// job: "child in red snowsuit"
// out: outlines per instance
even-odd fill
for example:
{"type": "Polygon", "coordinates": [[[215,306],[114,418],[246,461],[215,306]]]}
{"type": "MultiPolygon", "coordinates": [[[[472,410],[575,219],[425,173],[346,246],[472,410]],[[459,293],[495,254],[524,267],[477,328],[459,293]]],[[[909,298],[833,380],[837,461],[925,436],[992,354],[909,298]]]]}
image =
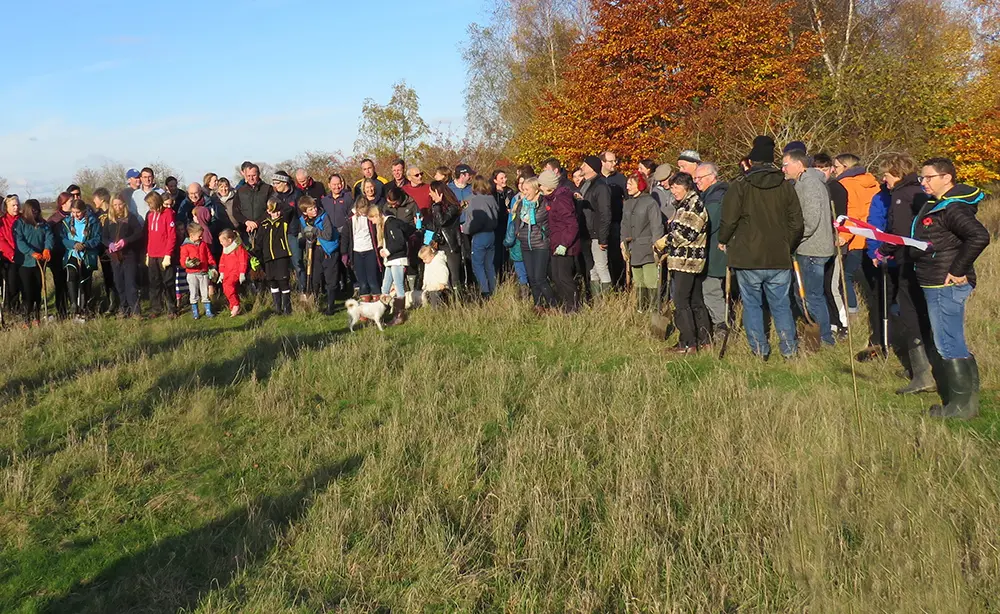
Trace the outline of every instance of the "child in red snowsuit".
{"type": "Polygon", "coordinates": [[[223,249],[219,263],[219,279],[222,285],[224,294],[229,303],[231,316],[235,316],[240,313],[239,286],[245,281],[248,270],[248,253],[236,239],[236,234],[231,230],[227,229],[219,234],[219,242],[223,249]]]}

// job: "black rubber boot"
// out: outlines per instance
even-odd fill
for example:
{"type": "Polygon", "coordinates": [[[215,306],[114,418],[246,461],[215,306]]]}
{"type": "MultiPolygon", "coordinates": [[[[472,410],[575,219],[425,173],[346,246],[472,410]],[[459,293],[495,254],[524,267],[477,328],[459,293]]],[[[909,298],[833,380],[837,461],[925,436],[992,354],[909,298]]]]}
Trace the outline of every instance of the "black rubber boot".
{"type": "Polygon", "coordinates": [[[925,392],[932,392],[936,390],[936,385],[933,374],[931,365],[924,344],[918,340],[912,343],[908,353],[911,366],[911,377],[908,385],[897,390],[896,394],[904,395],[925,392]]]}
{"type": "Polygon", "coordinates": [[[288,315],[292,314],[291,299],[291,292],[282,292],[281,295],[282,306],[281,313],[288,315]]]}
{"type": "Polygon", "coordinates": [[[393,318],[389,324],[389,326],[396,326],[402,324],[406,321],[405,298],[394,298],[393,301],[393,309],[392,307],[393,318]]]}
{"type": "Polygon", "coordinates": [[[272,291],[271,295],[273,303],[273,307],[274,311],[278,314],[282,314],[282,304],[281,293],[272,291]]]}
{"type": "Polygon", "coordinates": [[[974,356],[967,359],[942,360],[942,371],[947,402],[944,406],[937,404],[930,408],[930,416],[938,418],[952,418],[966,420],[978,417],[979,397],[979,381],[978,368],[974,356]]]}

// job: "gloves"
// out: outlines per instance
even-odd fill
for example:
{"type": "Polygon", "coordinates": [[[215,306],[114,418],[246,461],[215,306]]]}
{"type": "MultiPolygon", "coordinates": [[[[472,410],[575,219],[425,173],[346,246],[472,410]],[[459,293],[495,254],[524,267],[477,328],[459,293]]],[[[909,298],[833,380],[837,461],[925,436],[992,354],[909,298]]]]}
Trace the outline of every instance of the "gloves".
{"type": "Polygon", "coordinates": [[[669,235],[665,235],[654,243],[653,247],[654,251],[662,253],[667,249],[669,239],[669,235]]]}
{"type": "Polygon", "coordinates": [[[149,264],[149,256],[147,255],[145,259],[145,264],[148,268],[149,264]]]}
{"type": "Polygon", "coordinates": [[[207,275],[209,280],[213,283],[219,281],[221,277],[217,269],[213,268],[208,271],[207,275]]]}
{"type": "Polygon", "coordinates": [[[74,245],[74,250],[78,252],[82,252],[87,248],[84,244],[80,242],[76,242],[74,245]]]}
{"type": "Polygon", "coordinates": [[[115,247],[114,251],[118,251],[122,250],[125,246],[125,242],[122,238],[122,240],[119,240],[114,243],[115,247]]]}
{"type": "Polygon", "coordinates": [[[256,256],[252,256],[250,259],[250,264],[251,270],[256,271],[258,270],[260,266],[260,262],[258,258],[256,256]]]}
{"type": "Polygon", "coordinates": [[[349,266],[349,255],[345,254],[341,256],[341,259],[342,263],[345,267],[349,266]]]}
{"type": "Polygon", "coordinates": [[[39,261],[43,259],[43,255],[40,253],[36,252],[32,254],[32,257],[37,261],[39,261]]]}
{"type": "MultiPolygon", "coordinates": [[[[218,273],[217,279],[215,281],[219,282],[217,283],[222,283],[224,278],[224,274],[222,273],[218,273]]],[[[211,275],[211,270],[210,273],[211,275]]]]}
{"type": "Polygon", "coordinates": [[[171,262],[171,258],[168,254],[167,256],[163,257],[161,264],[162,269],[164,270],[170,266],[171,262]]]}
{"type": "Polygon", "coordinates": [[[415,227],[418,231],[422,229],[422,215],[418,213],[415,217],[415,227]]]}
{"type": "Polygon", "coordinates": [[[558,256],[565,256],[567,252],[567,248],[563,245],[560,245],[555,249],[554,254],[558,256]]]}
{"type": "Polygon", "coordinates": [[[45,248],[42,252],[42,259],[47,262],[51,261],[51,253],[50,249],[45,248]]]}
{"type": "Polygon", "coordinates": [[[195,257],[189,257],[185,259],[184,264],[185,268],[197,268],[201,266],[200,259],[195,257]]]}
{"type": "Polygon", "coordinates": [[[239,278],[239,283],[241,284],[245,283],[246,279],[246,275],[244,273],[240,273],[239,278]]]}

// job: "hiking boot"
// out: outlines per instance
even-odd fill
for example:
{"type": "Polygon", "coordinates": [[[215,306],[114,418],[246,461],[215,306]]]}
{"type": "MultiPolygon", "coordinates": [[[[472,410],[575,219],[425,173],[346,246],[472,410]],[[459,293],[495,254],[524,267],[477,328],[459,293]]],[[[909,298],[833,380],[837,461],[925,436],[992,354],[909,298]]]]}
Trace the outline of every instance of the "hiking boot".
{"type": "Polygon", "coordinates": [[[908,352],[909,359],[911,367],[911,374],[909,384],[897,390],[896,394],[902,395],[913,394],[924,392],[932,392],[936,390],[936,383],[933,374],[931,365],[924,346],[919,340],[913,343],[908,352]]]}
{"type": "Polygon", "coordinates": [[[958,359],[942,360],[943,390],[943,396],[947,401],[946,405],[934,404],[929,411],[931,417],[940,418],[952,418],[966,420],[978,417],[979,399],[979,379],[978,368],[974,356],[966,359],[958,359]]]}
{"type": "Polygon", "coordinates": [[[396,326],[405,323],[406,319],[405,302],[405,298],[394,298],[392,310],[394,318],[390,321],[389,326],[396,326]]]}

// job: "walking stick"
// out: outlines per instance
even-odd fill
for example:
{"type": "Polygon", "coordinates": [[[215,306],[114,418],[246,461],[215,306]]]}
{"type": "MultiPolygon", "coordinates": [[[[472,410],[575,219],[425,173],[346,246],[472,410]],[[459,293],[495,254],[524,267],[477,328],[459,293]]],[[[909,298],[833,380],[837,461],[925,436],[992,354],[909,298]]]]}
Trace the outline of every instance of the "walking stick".
{"type": "Polygon", "coordinates": [[[48,320],[47,303],[47,295],[48,297],[46,278],[47,277],[46,270],[46,266],[44,261],[39,261],[41,269],[41,279],[42,293],[41,300],[44,319],[46,321],[48,320]]]}
{"type": "MultiPolygon", "coordinates": [[[[852,328],[849,324],[847,327],[848,337],[848,353],[851,371],[856,418],[859,430],[859,434],[862,440],[862,447],[864,444],[864,435],[861,415],[853,347],[853,339],[852,328]]],[[[846,276],[843,264],[843,255],[837,241],[839,234],[835,229],[834,234],[834,242],[835,254],[841,274],[841,291],[843,295],[844,304],[847,305],[847,289],[846,276]]],[[[836,213],[832,199],[830,202],[833,219],[836,219],[836,213]]]]}
{"type": "Polygon", "coordinates": [[[3,270],[4,278],[0,280],[0,327],[5,326],[4,313],[3,309],[6,302],[6,294],[7,290],[6,279],[6,272],[7,271],[3,270]]]}
{"type": "Polygon", "coordinates": [[[888,308],[887,279],[887,268],[885,263],[881,262],[879,267],[881,272],[882,296],[882,329],[883,357],[887,359],[889,354],[888,308]]]}
{"type": "Polygon", "coordinates": [[[725,318],[726,328],[724,333],[719,355],[720,361],[724,357],[727,347],[732,327],[729,321],[730,317],[731,276],[731,269],[727,267],[726,269],[725,286],[725,318]]]}
{"type": "Polygon", "coordinates": [[[310,240],[306,242],[307,255],[306,253],[306,268],[307,275],[305,292],[307,295],[312,293],[313,287],[312,271],[313,269],[313,255],[314,241],[310,240]]]}

